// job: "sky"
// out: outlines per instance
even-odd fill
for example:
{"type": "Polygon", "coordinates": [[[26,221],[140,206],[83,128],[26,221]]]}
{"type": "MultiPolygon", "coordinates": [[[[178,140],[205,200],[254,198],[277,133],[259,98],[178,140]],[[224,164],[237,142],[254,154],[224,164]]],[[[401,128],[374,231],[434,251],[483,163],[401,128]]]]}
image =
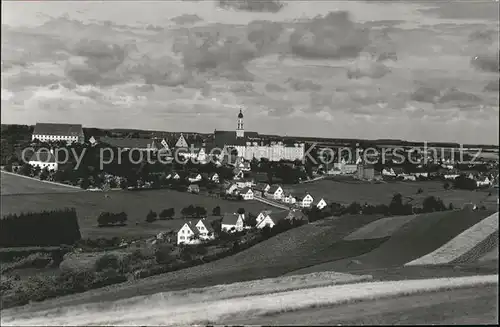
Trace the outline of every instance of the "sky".
{"type": "Polygon", "coordinates": [[[284,1],[285,6],[277,12],[251,12],[238,8],[218,8],[216,1],[173,1],[79,1],[2,1],[2,123],[31,124],[38,122],[80,123],[87,127],[149,129],[154,130],[204,132],[235,129],[237,113],[242,109],[245,116],[245,129],[270,134],[339,138],[396,139],[469,143],[498,144],[499,114],[498,83],[498,1],[432,2],[284,1]]]}

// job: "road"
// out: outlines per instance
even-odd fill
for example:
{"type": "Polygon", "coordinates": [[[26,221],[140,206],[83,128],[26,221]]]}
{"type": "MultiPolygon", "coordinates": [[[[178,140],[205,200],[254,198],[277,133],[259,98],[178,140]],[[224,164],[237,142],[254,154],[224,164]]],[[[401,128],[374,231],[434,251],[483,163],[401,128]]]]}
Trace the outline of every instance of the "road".
{"type": "Polygon", "coordinates": [[[281,209],[287,210],[291,209],[289,207],[283,204],[279,203],[275,201],[269,200],[269,199],[257,196],[254,196],[254,199],[258,201],[281,209]]]}
{"type": "Polygon", "coordinates": [[[250,317],[243,317],[220,322],[226,325],[287,325],[291,324],[312,325],[386,325],[403,324],[407,325],[418,324],[498,324],[498,293],[497,285],[494,285],[415,295],[342,305],[304,310],[268,316],[250,317]]]}

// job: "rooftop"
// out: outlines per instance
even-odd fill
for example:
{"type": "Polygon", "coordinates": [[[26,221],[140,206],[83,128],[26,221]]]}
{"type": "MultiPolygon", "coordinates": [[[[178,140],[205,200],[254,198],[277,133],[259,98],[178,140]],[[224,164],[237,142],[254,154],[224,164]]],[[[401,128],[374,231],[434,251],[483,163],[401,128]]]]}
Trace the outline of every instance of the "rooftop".
{"type": "Polygon", "coordinates": [[[83,133],[83,129],[81,124],[70,124],[48,123],[36,123],[33,134],[36,135],[46,135],[69,136],[81,136],[83,133]]]}

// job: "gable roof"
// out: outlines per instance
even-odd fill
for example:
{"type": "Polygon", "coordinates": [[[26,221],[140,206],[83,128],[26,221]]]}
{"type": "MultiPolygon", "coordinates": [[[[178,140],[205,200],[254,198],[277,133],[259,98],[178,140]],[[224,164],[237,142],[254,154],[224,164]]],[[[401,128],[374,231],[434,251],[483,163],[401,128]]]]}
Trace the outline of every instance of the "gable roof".
{"type": "Polygon", "coordinates": [[[119,148],[141,149],[150,148],[156,148],[155,143],[153,139],[135,138],[115,138],[104,136],[106,137],[101,137],[99,141],[106,144],[119,148]]]}
{"type": "Polygon", "coordinates": [[[239,217],[239,214],[224,214],[222,219],[222,223],[220,224],[231,225],[236,225],[237,222],[239,217]]]}
{"type": "Polygon", "coordinates": [[[250,190],[253,194],[253,190],[251,188],[247,187],[243,188],[240,192],[240,194],[245,194],[249,192],[250,190]]]}
{"type": "Polygon", "coordinates": [[[41,150],[34,152],[29,161],[36,161],[44,163],[54,163],[56,162],[56,158],[55,157],[51,152],[47,151],[39,151],[41,150]]]}
{"type": "Polygon", "coordinates": [[[33,134],[38,135],[46,135],[69,136],[81,136],[83,133],[83,129],[81,124],[70,124],[48,123],[36,123],[33,134]]]}
{"type": "Polygon", "coordinates": [[[281,220],[286,219],[289,213],[287,210],[285,210],[281,211],[271,212],[269,215],[273,221],[275,223],[276,223],[281,220]]]}
{"type": "Polygon", "coordinates": [[[279,185],[272,185],[267,192],[273,194],[282,186],[279,185]]]}
{"type": "Polygon", "coordinates": [[[214,131],[214,138],[216,146],[221,147],[233,145],[246,145],[246,142],[249,141],[259,140],[260,138],[258,132],[249,132],[245,131],[243,138],[236,138],[236,131],[214,131]]]}
{"type": "Polygon", "coordinates": [[[214,230],[210,223],[209,223],[204,219],[200,219],[197,223],[197,225],[201,222],[207,230],[209,232],[214,232],[214,230]]]}
{"type": "Polygon", "coordinates": [[[255,187],[253,187],[257,190],[262,191],[270,184],[264,183],[257,183],[255,187]]]}
{"type": "Polygon", "coordinates": [[[306,192],[297,192],[292,195],[298,199],[302,200],[308,195],[312,197],[312,195],[310,193],[306,192]]]}
{"type": "Polygon", "coordinates": [[[188,187],[188,189],[194,189],[192,188],[197,189],[199,190],[199,185],[197,184],[190,184],[188,187]]]}
{"type": "Polygon", "coordinates": [[[200,235],[200,233],[198,229],[199,228],[196,228],[195,224],[192,223],[192,221],[188,221],[190,222],[185,222],[181,227],[178,232],[180,232],[181,228],[182,229],[186,224],[196,236],[200,235]]]}

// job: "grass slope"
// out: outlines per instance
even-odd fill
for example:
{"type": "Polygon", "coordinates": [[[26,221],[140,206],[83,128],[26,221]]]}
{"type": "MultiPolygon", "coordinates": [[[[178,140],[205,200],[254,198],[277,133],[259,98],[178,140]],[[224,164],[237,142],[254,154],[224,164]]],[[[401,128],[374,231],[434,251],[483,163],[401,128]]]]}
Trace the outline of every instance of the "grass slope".
{"type": "Polygon", "coordinates": [[[307,273],[330,270],[342,272],[349,271],[360,271],[400,266],[406,263],[433,251],[447,242],[460,233],[493,213],[490,211],[472,211],[461,210],[455,211],[438,212],[420,215],[405,225],[390,237],[390,239],[372,251],[360,256],[342,260],[334,261],[306,269],[301,270],[293,273],[307,273]]]}
{"type": "Polygon", "coordinates": [[[496,240],[497,244],[493,249],[486,253],[480,258],[477,260],[480,262],[482,262],[496,260],[498,261],[499,253],[498,243],[498,239],[496,240]]]}
{"type": "Polygon", "coordinates": [[[347,236],[344,240],[350,240],[373,239],[382,238],[390,236],[407,223],[417,217],[417,215],[407,215],[409,216],[404,216],[388,217],[380,219],[369,224],[361,228],[347,236]]]}
{"type": "Polygon", "coordinates": [[[495,234],[498,235],[498,212],[479,222],[461,233],[457,236],[439,248],[434,251],[412,261],[405,265],[430,265],[455,263],[473,261],[494,247],[495,234]]]}
{"type": "Polygon", "coordinates": [[[139,295],[148,295],[166,291],[182,290],[190,288],[232,283],[281,276],[289,272],[309,266],[332,260],[336,260],[349,256],[355,256],[369,251],[380,244],[380,240],[369,242],[350,242],[350,248],[347,241],[343,247],[336,246],[344,237],[362,226],[380,218],[376,216],[343,216],[332,219],[328,219],[296,228],[283,233],[232,256],[202,265],[126,283],[111,286],[78,294],[61,297],[32,305],[41,308],[48,309],[66,305],[73,305],[101,301],[112,301],[139,295]]]}
{"type": "Polygon", "coordinates": [[[106,193],[108,197],[102,192],[84,192],[60,194],[39,194],[2,196],[2,214],[57,209],[64,207],[72,207],[76,209],[83,238],[112,237],[137,237],[154,235],[161,231],[176,228],[182,223],[178,220],[160,221],[146,224],[145,219],[150,208],[158,213],[162,210],[171,207],[175,208],[175,216],[179,218],[181,209],[189,205],[204,206],[210,215],[214,207],[220,206],[222,212],[236,212],[241,206],[248,212],[257,214],[263,210],[270,210],[274,208],[256,201],[228,201],[211,197],[164,189],[162,190],[138,191],[114,191],[106,193]],[[102,211],[117,212],[125,211],[128,215],[128,225],[120,227],[97,228],[97,218],[102,211]]]}
{"type": "Polygon", "coordinates": [[[84,190],[77,188],[46,182],[9,173],[1,172],[0,175],[0,184],[1,182],[0,190],[0,194],[3,196],[7,195],[28,194],[37,194],[58,193],[81,192],[85,192],[84,190]]]}

